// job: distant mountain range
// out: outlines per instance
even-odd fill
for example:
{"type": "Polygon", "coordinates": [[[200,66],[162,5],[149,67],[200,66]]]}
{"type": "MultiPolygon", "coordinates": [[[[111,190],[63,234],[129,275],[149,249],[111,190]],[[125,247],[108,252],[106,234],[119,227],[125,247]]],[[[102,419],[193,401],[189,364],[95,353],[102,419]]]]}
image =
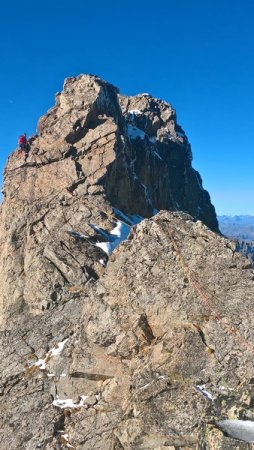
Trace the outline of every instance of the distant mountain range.
{"type": "Polygon", "coordinates": [[[254,215],[239,215],[233,216],[223,215],[221,216],[217,216],[219,224],[220,231],[226,236],[235,239],[246,241],[254,241],[254,215]]]}
{"type": "Polygon", "coordinates": [[[240,215],[232,216],[222,215],[217,217],[219,224],[220,231],[227,237],[238,240],[238,245],[237,250],[243,253],[249,257],[254,263],[254,215],[240,215]]]}

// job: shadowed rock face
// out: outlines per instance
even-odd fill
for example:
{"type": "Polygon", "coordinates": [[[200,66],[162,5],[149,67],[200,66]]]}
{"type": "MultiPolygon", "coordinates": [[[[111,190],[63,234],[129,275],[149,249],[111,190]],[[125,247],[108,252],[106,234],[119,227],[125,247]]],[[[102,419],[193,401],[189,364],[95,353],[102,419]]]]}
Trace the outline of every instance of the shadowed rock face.
{"type": "Polygon", "coordinates": [[[39,135],[29,139],[30,151],[28,157],[17,151],[10,156],[5,172],[4,201],[1,210],[0,254],[1,314],[0,422],[2,431],[0,448],[12,450],[57,450],[67,448],[113,450],[208,450],[251,449],[251,444],[223,434],[218,427],[228,419],[253,420],[253,359],[254,341],[251,311],[254,291],[253,272],[249,261],[235,251],[235,244],[213,232],[218,230],[215,214],[207,192],[203,190],[200,176],[191,166],[191,150],[186,136],[176,121],[175,111],[166,103],[145,94],[133,97],[120,96],[113,86],[92,75],[66,79],[63,92],[56,97],[56,106],[40,119],[38,126],[39,135]],[[129,227],[131,236],[109,256],[104,251],[107,242],[112,243],[120,228],[129,227]],[[147,217],[138,226],[129,226],[135,222],[134,213],[147,217]],[[189,212],[196,220],[177,209],[189,212]]]}

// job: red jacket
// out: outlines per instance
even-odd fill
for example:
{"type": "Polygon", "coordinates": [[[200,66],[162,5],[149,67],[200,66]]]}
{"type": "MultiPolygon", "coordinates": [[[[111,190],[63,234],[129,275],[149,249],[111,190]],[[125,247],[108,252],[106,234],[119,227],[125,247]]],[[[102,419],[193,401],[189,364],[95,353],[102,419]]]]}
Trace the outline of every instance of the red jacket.
{"type": "Polygon", "coordinates": [[[21,135],[18,140],[18,144],[21,145],[26,145],[27,143],[27,139],[25,135],[21,135]]]}

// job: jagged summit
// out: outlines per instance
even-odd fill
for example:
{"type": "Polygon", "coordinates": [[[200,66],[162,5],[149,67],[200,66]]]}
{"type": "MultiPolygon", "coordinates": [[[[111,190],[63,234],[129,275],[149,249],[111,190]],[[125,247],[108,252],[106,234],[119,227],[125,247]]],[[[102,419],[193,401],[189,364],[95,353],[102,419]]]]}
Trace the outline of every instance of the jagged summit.
{"type": "Polygon", "coordinates": [[[41,195],[53,195],[66,188],[80,197],[90,194],[103,194],[113,206],[120,208],[124,213],[139,214],[149,218],[155,210],[165,209],[185,211],[208,225],[213,231],[219,231],[215,211],[210,201],[209,194],[203,189],[201,177],[191,166],[191,148],[185,133],[177,123],[175,110],[167,103],[144,94],[131,97],[121,96],[115,87],[95,76],[85,75],[65,79],[62,93],[56,94],[56,105],[38,121],[38,134],[29,140],[30,152],[26,162],[17,157],[17,151],[10,156],[6,170],[5,185],[4,189],[7,197],[11,196],[16,184],[20,184],[22,168],[26,169],[28,175],[21,200],[30,202],[39,199],[41,195]],[[16,183],[7,175],[18,169],[16,183]]]}
{"type": "Polygon", "coordinates": [[[94,247],[75,257],[79,262],[73,260],[72,256],[78,252],[71,233],[88,236],[96,236],[96,226],[110,232],[114,227],[112,220],[115,208],[123,214],[145,217],[150,217],[162,209],[184,211],[201,220],[213,230],[219,231],[214,208],[211,204],[209,194],[203,189],[200,175],[191,167],[191,149],[186,135],[177,123],[175,110],[167,103],[147,95],[128,97],[119,95],[115,87],[95,76],[81,75],[65,79],[63,92],[56,94],[56,104],[38,121],[38,134],[29,139],[29,153],[27,157],[17,149],[9,157],[4,176],[4,201],[2,207],[2,256],[12,254],[14,245],[17,260],[9,258],[0,270],[3,287],[0,299],[0,307],[10,315],[16,309],[27,307],[29,311],[38,312],[52,304],[51,299],[60,298],[62,290],[62,277],[67,281],[78,279],[80,283],[99,276],[101,268],[97,261],[104,258],[98,253],[99,249],[94,247]],[[12,271],[20,274],[18,288],[4,282],[12,271]],[[47,283],[48,273],[53,265],[58,272],[55,276],[55,288],[47,283]],[[29,276],[31,272],[37,274],[34,279],[29,276]],[[69,249],[68,257],[64,246],[69,249]]]}

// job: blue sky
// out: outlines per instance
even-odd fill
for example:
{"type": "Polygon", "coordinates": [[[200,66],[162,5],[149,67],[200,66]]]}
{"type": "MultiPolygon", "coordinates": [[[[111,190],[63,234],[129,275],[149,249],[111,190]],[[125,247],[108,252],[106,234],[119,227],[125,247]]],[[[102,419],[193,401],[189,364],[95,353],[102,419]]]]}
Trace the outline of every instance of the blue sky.
{"type": "Polygon", "coordinates": [[[96,74],[118,86],[123,93],[131,95],[141,92],[148,92],[173,104],[177,111],[178,119],[191,141],[194,157],[193,166],[200,171],[204,183],[219,214],[241,214],[254,213],[254,179],[253,175],[254,159],[253,153],[254,137],[254,0],[212,0],[162,0],[155,2],[147,0],[107,0],[88,1],[84,0],[43,0],[14,0],[1,3],[0,52],[1,57],[0,86],[0,160],[2,172],[9,153],[15,148],[18,135],[24,131],[34,134],[39,117],[54,104],[54,94],[61,89],[64,77],[87,73],[96,74]]]}

